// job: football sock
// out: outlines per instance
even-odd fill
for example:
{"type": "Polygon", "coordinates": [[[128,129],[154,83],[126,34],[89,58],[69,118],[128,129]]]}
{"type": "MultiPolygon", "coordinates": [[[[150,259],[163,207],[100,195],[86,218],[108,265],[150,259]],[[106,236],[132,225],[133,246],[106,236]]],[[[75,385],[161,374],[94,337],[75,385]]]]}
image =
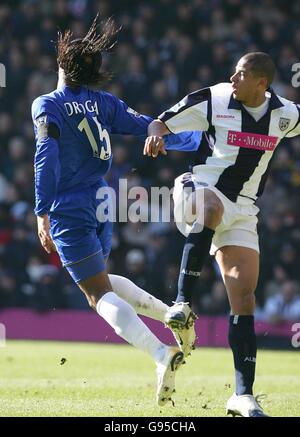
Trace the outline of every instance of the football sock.
{"type": "Polygon", "coordinates": [[[160,300],[156,298],[137,286],[133,282],[126,278],[118,275],[108,274],[114,292],[121,298],[128,303],[133,307],[137,314],[141,314],[163,322],[164,321],[164,317],[169,307],[160,300]]]}
{"type": "Polygon", "coordinates": [[[235,371],[236,385],[236,394],[238,395],[253,394],[252,390],[255,377],[256,355],[257,352],[256,337],[254,325],[254,316],[250,315],[231,315],[229,323],[229,343],[233,353],[235,371]]]}
{"type": "Polygon", "coordinates": [[[178,292],[176,302],[191,302],[191,299],[194,285],[199,277],[201,271],[209,252],[213,236],[215,231],[209,228],[205,227],[199,232],[197,232],[197,228],[201,229],[201,225],[197,222],[195,222],[191,231],[186,240],[183,251],[178,282],[178,292]]]}
{"type": "Polygon", "coordinates": [[[107,292],[98,302],[96,307],[98,315],[102,316],[115,331],[118,335],[137,348],[152,355],[156,361],[160,359],[165,350],[165,345],[158,340],[155,336],[137,315],[133,308],[129,304],[119,297],[113,292],[107,292]]]}

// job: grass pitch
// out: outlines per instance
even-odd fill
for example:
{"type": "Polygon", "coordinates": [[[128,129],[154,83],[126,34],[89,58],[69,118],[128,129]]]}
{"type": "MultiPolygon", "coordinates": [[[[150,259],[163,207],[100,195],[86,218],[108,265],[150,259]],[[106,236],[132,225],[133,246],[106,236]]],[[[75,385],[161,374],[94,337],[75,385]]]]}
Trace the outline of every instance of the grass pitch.
{"type": "MultiPolygon", "coordinates": [[[[43,342],[37,341],[8,341],[6,347],[0,349],[0,416],[104,416],[155,417],[224,416],[226,402],[234,390],[232,357],[230,349],[197,349],[177,373],[176,382],[175,406],[158,407],[155,403],[156,379],[154,363],[150,357],[130,346],[82,343],[43,342]]],[[[262,404],[270,416],[300,416],[300,354],[296,352],[259,351],[257,367],[256,386],[256,394],[263,393],[267,395],[262,404]]]]}

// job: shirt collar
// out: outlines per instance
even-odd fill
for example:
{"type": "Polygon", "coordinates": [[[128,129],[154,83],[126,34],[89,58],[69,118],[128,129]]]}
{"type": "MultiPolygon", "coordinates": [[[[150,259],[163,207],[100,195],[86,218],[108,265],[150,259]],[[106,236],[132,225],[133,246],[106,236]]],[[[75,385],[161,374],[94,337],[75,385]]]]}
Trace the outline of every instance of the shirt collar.
{"type": "MultiPolygon", "coordinates": [[[[268,88],[266,92],[270,94],[271,95],[270,100],[270,102],[268,110],[272,110],[277,109],[283,106],[284,106],[279,99],[275,93],[272,88],[268,88]]],[[[243,105],[240,102],[233,98],[233,94],[232,92],[228,106],[228,109],[236,109],[241,110],[243,109],[243,105]]]]}

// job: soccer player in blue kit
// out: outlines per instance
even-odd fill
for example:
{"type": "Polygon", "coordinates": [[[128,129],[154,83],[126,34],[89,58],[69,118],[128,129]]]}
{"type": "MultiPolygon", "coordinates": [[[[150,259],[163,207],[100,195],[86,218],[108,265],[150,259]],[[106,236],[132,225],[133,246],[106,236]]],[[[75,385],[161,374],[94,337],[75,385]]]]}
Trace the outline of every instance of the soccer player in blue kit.
{"type": "MultiPolygon", "coordinates": [[[[153,334],[137,315],[142,314],[163,321],[169,306],[150,295],[127,279],[116,275],[107,275],[106,262],[111,248],[112,226],[111,221],[99,222],[96,217],[96,211],[100,201],[96,195],[99,188],[107,185],[104,178],[112,163],[112,152],[110,134],[127,134],[146,137],[151,118],[131,110],[125,103],[109,93],[97,90],[100,84],[108,78],[108,73],[101,71],[102,58],[101,52],[110,48],[112,38],[116,33],[112,22],[108,20],[102,34],[97,34],[97,16],[85,37],[73,41],[71,31],[59,35],[58,46],[59,87],[49,94],[38,97],[32,104],[32,114],[36,139],[35,170],[35,190],[38,233],[42,245],[48,253],[56,249],[63,265],[86,296],[90,306],[111,325],[115,332],[129,343],[151,355],[156,362],[158,379],[157,398],[158,405],[165,405],[171,398],[175,383],[175,372],[184,359],[184,354],[179,348],[166,346],[153,334]]],[[[186,144],[189,150],[199,147],[201,132],[191,132],[167,137],[166,145],[176,149],[176,144],[186,144]]]]}

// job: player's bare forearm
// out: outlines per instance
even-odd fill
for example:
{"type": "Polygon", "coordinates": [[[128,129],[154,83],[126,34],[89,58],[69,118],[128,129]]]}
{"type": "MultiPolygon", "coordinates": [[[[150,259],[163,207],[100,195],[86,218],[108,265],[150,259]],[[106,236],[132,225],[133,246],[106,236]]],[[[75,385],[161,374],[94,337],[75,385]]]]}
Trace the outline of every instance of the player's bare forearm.
{"type": "Polygon", "coordinates": [[[148,137],[153,136],[157,136],[162,137],[170,133],[169,129],[166,126],[161,120],[157,119],[155,119],[149,124],[148,129],[148,137]]]}
{"type": "Polygon", "coordinates": [[[164,145],[164,141],[163,136],[169,134],[170,132],[166,126],[163,122],[157,119],[151,122],[148,127],[148,136],[145,143],[143,154],[147,156],[151,156],[155,159],[160,152],[164,155],[167,155],[164,145]]]}

